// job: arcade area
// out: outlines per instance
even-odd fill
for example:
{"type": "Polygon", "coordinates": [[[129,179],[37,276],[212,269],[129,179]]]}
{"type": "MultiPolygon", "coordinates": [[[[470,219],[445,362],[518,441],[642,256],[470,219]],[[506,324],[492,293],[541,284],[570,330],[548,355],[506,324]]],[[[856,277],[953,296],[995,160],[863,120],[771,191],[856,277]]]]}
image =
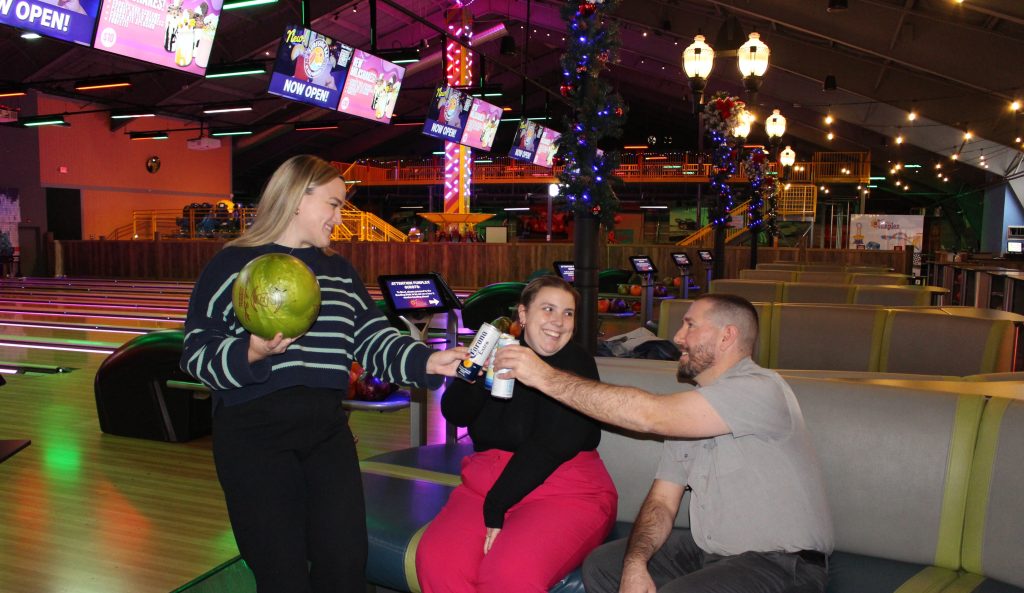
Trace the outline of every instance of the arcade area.
{"type": "MultiPolygon", "coordinates": [[[[571,338],[595,358],[601,381],[667,395],[696,388],[677,377],[681,353],[673,339],[696,298],[710,293],[743,295],[759,313],[754,363],[778,372],[793,388],[822,468],[836,542],[828,563],[828,593],[1024,593],[1024,154],[1021,87],[1024,15],[1019,3],[976,0],[817,0],[813,2],[688,0],[344,1],[327,6],[309,0],[243,1],[21,0],[0,4],[0,45],[9,57],[0,84],[0,593],[257,593],[252,573],[240,555],[213,460],[213,391],[180,367],[189,299],[205,267],[230,241],[252,232],[264,184],[279,165],[296,154],[318,155],[338,192],[336,218],[313,225],[354,268],[389,327],[436,350],[523,337],[516,309],[527,283],[544,276],[560,276],[580,293],[571,338]]],[[[415,560],[421,538],[461,480],[462,462],[474,449],[468,430],[446,422],[440,406],[456,376],[432,390],[376,377],[356,361],[340,389],[359,460],[369,540],[366,593],[422,593],[415,560]]],[[[302,336],[317,316],[334,275],[283,271],[298,259],[277,253],[232,282],[232,313],[248,330],[302,336]],[[273,276],[301,306],[275,319],[263,308],[272,299],[253,287],[273,276]]],[[[602,425],[598,451],[619,493],[612,538],[627,537],[658,468],[664,438],[602,425]]],[[[552,593],[584,592],[577,564],[545,588],[552,593]]],[[[673,528],[690,528],[685,506],[673,528]]]]}

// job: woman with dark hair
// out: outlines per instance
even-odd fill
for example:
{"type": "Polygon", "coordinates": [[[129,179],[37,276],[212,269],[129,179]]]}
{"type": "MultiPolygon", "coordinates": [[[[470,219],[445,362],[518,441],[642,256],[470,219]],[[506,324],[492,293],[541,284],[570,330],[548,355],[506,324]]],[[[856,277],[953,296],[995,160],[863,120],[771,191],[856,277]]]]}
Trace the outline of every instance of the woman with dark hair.
{"type": "Polygon", "coordinates": [[[357,360],[366,371],[385,380],[410,385],[440,387],[441,375],[451,376],[468,351],[464,347],[438,352],[392,328],[374,303],[350,262],[329,249],[333,227],[338,224],[347,189],[337,170],[315,156],[303,155],[290,158],[273,173],[261,197],[254,225],[211,259],[193,289],[186,321],[182,368],[208,386],[213,396],[213,455],[239,551],[255,576],[258,593],[364,593],[367,538],[361,477],[353,438],[342,406],[352,362],[357,360]],[[242,267],[254,258],[267,253],[287,253],[303,261],[315,273],[322,294],[319,315],[304,335],[286,339],[280,332],[268,340],[250,333],[238,321],[232,303],[232,285],[242,267]]]}
{"type": "MultiPolygon", "coordinates": [[[[458,380],[448,387],[442,401],[442,411],[447,421],[469,428],[475,452],[462,461],[462,483],[424,533],[417,549],[416,570],[423,593],[545,592],[606,538],[615,518],[617,502],[616,490],[596,450],[601,434],[600,424],[517,382],[510,400],[491,397],[480,379],[473,385],[458,380]]],[[[597,381],[596,361],[572,340],[579,293],[569,284],[556,276],[543,276],[531,282],[523,291],[518,308],[523,343],[551,365],[597,381]]]]}

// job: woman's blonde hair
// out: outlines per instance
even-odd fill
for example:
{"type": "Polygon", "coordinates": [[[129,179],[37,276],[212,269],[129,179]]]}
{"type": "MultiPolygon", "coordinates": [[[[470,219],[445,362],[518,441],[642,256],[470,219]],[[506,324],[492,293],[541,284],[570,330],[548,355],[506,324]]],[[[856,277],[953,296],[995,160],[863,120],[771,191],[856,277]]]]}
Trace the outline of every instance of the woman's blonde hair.
{"type": "Polygon", "coordinates": [[[321,158],[311,155],[298,155],[287,159],[271,176],[261,195],[254,224],[238,238],[228,242],[226,246],[247,247],[262,245],[276,241],[286,230],[300,204],[302,197],[317,188],[341,177],[338,170],[321,158]]]}

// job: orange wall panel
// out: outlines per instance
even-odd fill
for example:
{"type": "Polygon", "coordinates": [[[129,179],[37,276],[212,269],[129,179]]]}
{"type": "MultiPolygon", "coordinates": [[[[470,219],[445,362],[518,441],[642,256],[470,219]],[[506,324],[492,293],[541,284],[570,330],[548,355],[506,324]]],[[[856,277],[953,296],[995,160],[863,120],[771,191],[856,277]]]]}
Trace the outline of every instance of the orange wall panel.
{"type": "MultiPolygon", "coordinates": [[[[190,122],[158,117],[133,120],[116,131],[111,131],[109,115],[106,111],[66,117],[70,127],[45,127],[39,129],[40,185],[44,186],[82,189],[83,237],[106,235],[113,229],[130,223],[134,210],[173,209],[180,211],[183,205],[195,202],[214,202],[231,197],[231,141],[225,141],[221,148],[208,151],[195,151],[186,149],[186,140],[199,136],[197,131],[171,132],[168,141],[130,140],[127,131],[146,131],[192,127],[190,122]],[[156,173],[148,173],[145,162],[152,156],[158,156],[162,164],[156,173]]],[[[39,96],[39,113],[73,113],[90,110],[92,106],[53,97],[39,96]]]]}

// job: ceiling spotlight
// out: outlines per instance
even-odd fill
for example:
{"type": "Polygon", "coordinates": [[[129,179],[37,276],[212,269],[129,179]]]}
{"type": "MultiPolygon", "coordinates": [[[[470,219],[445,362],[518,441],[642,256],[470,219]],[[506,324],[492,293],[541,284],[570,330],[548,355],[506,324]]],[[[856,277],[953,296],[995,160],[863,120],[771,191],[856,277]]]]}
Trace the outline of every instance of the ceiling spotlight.
{"type": "Polygon", "coordinates": [[[1014,112],[1018,111],[1021,107],[1021,103],[1019,100],[1015,100],[1011,102],[1010,106],[1010,110],[1014,112]]]}
{"type": "Polygon", "coordinates": [[[37,33],[29,31],[25,31],[20,34],[21,38],[28,40],[33,40],[40,39],[42,36],[37,33]]]}

